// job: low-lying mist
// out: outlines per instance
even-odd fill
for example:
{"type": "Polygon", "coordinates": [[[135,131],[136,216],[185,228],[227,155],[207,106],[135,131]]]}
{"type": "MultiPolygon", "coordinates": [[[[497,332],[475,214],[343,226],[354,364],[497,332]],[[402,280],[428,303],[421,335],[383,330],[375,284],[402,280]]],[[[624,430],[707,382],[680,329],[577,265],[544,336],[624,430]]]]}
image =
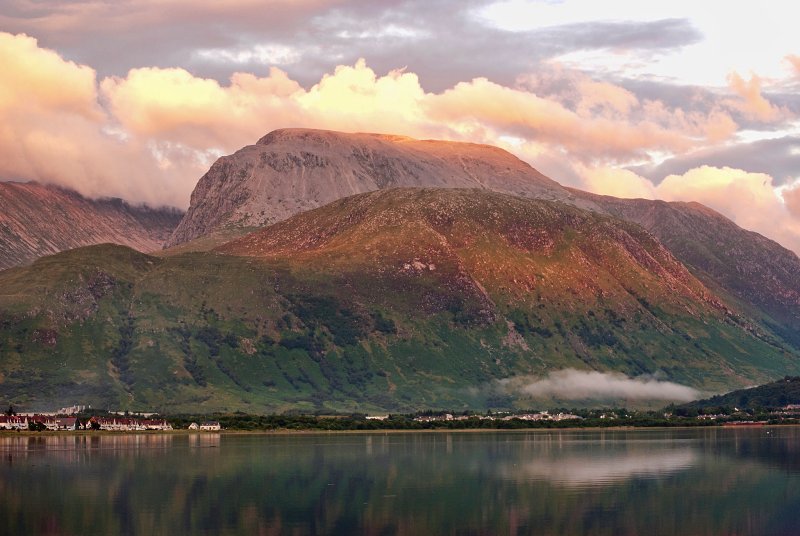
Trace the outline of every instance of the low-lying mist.
{"type": "Polygon", "coordinates": [[[540,378],[530,376],[507,378],[499,381],[501,389],[509,394],[525,395],[534,398],[549,398],[567,400],[608,400],[617,399],[641,401],[649,400],[687,402],[700,398],[698,391],[690,387],[672,382],[660,380],[653,376],[629,377],[622,373],[612,372],[584,371],[573,369],[564,369],[549,373],[546,377],[540,378]]]}

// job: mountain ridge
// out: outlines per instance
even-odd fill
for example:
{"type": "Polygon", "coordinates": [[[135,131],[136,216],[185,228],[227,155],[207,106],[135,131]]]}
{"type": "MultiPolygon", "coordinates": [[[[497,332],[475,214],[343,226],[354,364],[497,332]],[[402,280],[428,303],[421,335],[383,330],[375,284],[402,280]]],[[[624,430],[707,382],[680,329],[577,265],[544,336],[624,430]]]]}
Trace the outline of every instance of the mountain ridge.
{"type": "Polygon", "coordinates": [[[109,242],[130,246],[141,251],[150,252],[159,250],[177,225],[183,214],[176,209],[166,208],[155,209],[145,206],[133,206],[122,200],[109,198],[93,200],[66,188],[36,183],[0,182],[0,205],[4,208],[0,213],[0,270],[31,262],[39,257],[78,247],[109,242]]]}
{"type": "Polygon", "coordinates": [[[800,342],[800,258],[793,252],[758,233],[740,228],[732,221],[710,208],[695,202],[668,202],[659,200],[623,199],[587,193],[572,189],[573,194],[590,200],[617,217],[639,224],[654,235],[683,263],[708,285],[715,289],[725,291],[742,303],[751,305],[757,315],[766,315],[765,321],[785,339],[796,345],[800,342]]]}

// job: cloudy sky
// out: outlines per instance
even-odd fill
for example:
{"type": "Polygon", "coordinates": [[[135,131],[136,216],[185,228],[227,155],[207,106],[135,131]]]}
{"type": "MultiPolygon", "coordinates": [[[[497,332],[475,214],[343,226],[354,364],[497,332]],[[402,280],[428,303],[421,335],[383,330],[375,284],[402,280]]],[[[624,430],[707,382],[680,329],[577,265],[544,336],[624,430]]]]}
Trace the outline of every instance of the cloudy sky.
{"type": "Polygon", "coordinates": [[[186,207],[194,184],[215,158],[251,143],[275,127],[306,127],[381,132],[489,143],[502,146],[563,184],[617,196],[701,201],[741,224],[800,252],[800,33],[796,29],[794,2],[693,1],[647,2],[608,0],[375,0],[358,2],[345,0],[2,0],[0,18],[0,180],[35,180],[69,186],[91,196],[117,196],[135,202],[186,207]]]}

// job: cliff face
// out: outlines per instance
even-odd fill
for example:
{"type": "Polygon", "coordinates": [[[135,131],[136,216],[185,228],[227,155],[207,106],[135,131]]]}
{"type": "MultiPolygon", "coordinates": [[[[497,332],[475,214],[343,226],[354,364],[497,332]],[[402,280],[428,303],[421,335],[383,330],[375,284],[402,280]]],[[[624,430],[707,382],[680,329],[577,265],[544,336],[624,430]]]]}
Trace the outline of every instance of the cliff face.
{"type": "Polygon", "coordinates": [[[293,215],[350,195],[388,188],[405,187],[479,188],[532,198],[557,200],[592,209],[591,201],[577,200],[572,193],[504,150],[494,147],[476,144],[414,139],[405,137],[374,134],[353,134],[303,129],[285,129],[269,133],[255,144],[219,159],[199,181],[192,195],[190,208],[169,241],[168,246],[180,244],[228,226],[262,226],[281,221],[293,215]]]}
{"type": "Polygon", "coordinates": [[[182,213],[173,209],[153,209],[145,207],[135,207],[117,199],[90,200],[71,190],[33,183],[0,182],[0,269],[26,264],[42,256],[83,246],[104,243],[115,243],[146,252],[159,250],[181,219],[182,213]]]}

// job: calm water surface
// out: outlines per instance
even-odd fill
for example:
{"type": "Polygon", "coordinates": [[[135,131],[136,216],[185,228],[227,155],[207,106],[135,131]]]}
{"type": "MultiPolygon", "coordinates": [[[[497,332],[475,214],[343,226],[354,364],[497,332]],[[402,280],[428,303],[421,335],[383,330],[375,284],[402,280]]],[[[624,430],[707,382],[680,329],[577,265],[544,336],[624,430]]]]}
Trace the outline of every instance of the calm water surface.
{"type": "Polygon", "coordinates": [[[265,436],[239,435],[0,436],[0,533],[17,535],[108,534],[139,535],[217,534],[423,534],[738,535],[800,535],[800,427],[738,429],[402,434],[265,436]]]}

